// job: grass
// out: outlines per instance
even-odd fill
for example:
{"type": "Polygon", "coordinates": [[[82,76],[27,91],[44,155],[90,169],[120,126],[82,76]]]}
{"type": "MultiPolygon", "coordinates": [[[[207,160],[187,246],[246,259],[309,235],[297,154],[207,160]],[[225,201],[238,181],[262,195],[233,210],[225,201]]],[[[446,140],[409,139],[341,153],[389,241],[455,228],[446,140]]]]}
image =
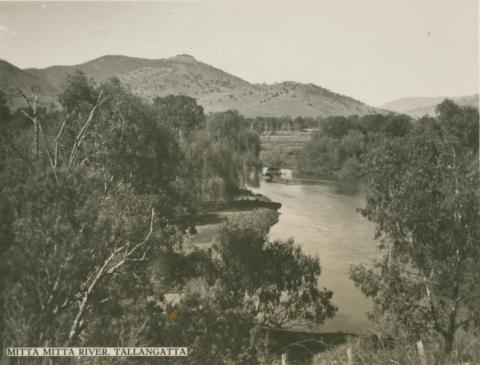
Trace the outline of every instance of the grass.
{"type": "Polygon", "coordinates": [[[267,365],[281,365],[281,354],[287,354],[287,365],[431,365],[480,365],[480,338],[471,333],[462,332],[458,334],[454,349],[450,355],[444,356],[441,339],[433,337],[424,339],[422,343],[424,350],[425,356],[421,357],[416,343],[405,339],[384,338],[379,333],[372,331],[373,335],[355,335],[344,333],[316,333],[284,331],[279,331],[272,336],[277,346],[272,350],[273,360],[267,365]]]}
{"type": "Polygon", "coordinates": [[[250,192],[245,191],[243,194],[232,201],[227,203],[221,203],[209,205],[204,207],[199,210],[196,225],[196,233],[186,238],[184,244],[185,249],[202,248],[207,248],[211,246],[218,229],[220,225],[226,221],[230,217],[238,213],[252,211],[256,209],[265,208],[278,210],[282,204],[270,201],[266,196],[254,195],[250,192]]]}
{"type": "Polygon", "coordinates": [[[310,139],[311,132],[295,131],[277,131],[275,135],[261,137],[262,147],[260,158],[264,165],[265,166],[273,166],[281,168],[286,168],[295,169],[297,164],[297,154],[310,139]]]}
{"type": "Polygon", "coordinates": [[[362,337],[352,338],[346,343],[335,347],[327,351],[315,355],[310,365],[382,365],[386,364],[399,365],[432,365],[440,364],[444,365],[475,364],[480,364],[480,344],[477,339],[469,343],[459,343],[454,351],[449,356],[444,357],[441,348],[438,343],[433,342],[429,343],[425,343],[425,357],[422,359],[417,348],[416,344],[395,340],[387,344],[362,337]],[[348,351],[351,354],[350,361],[348,351]]]}

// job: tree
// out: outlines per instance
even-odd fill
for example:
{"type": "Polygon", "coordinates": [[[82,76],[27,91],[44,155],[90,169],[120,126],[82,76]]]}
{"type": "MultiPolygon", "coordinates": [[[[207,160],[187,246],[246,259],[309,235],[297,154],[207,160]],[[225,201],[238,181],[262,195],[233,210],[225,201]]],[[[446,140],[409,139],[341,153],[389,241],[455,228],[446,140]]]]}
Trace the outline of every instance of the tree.
{"type": "Polygon", "coordinates": [[[248,215],[242,215],[229,221],[220,229],[214,249],[215,257],[218,257],[219,284],[221,289],[220,299],[226,307],[240,306],[253,315],[264,327],[279,328],[295,320],[302,320],[319,324],[334,315],[336,309],[331,302],[332,292],[326,289],[322,290],[317,287],[320,271],[319,259],[305,255],[293,241],[268,241],[269,228],[278,220],[278,213],[270,210],[259,210],[248,215]]]}
{"type": "Polygon", "coordinates": [[[190,145],[180,146],[182,137],[152,105],[131,94],[114,77],[97,87],[79,72],[69,78],[61,98],[65,109],[50,111],[38,108],[36,95],[20,112],[27,123],[1,123],[0,137],[7,143],[0,144],[0,235],[2,319],[1,347],[14,346],[102,345],[106,346],[158,344],[158,328],[177,330],[198,343],[199,359],[205,359],[204,345],[215,332],[219,347],[226,334],[229,339],[209,359],[245,358],[240,355],[246,351],[249,359],[255,357],[248,349],[256,343],[249,333],[256,324],[254,317],[239,307],[223,308],[220,298],[204,298],[195,294],[183,303],[182,312],[191,314],[191,318],[212,325],[203,338],[202,330],[185,320],[179,329],[168,322],[169,306],[164,300],[165,288],[183,289],[192,280],[205,277],[214,293],[219,293],[211,280],[218,280],[218,264],[206,253],[187,254],[180,249],[185,229],[194,225],[193,215],[201,185],[208,179],[225,179],[233,192],[247,181],[249,171],[258,164],[259,140],[239,114],[231,112],[212,118],[225,127],[219,131],[214,128],[207,129],[200,123],[190,131],[191,137],[183,140],[190,145]],[[162,266],[163,271],[154,270],[158,260],[174,256],[176,265],[162,266]],[[233,333],[241,333],[244,340],[241,344],[235,343],[233,333]],[[216,159],[209,165],[205,163],[212,154],[216,159]],[[210,304],[212,309],[206,313],[201,308],[210,304]]]}
{"type": "Polygon", "coordinates": [[[165,256],[161,261],[163,279],[160,292],[167,292],[182,288],[177,304],[167,304],[166,312],[175,314],[175,320],[169,320],[168,316],[158,315],[158,320],[152,321],[148,331],[151,340],[165,344],[185,343],[189,348],[189,364],[228,364],[232,363],[251,364],[266,363],[259,360],[269,352],[268,340],[270,329],[286,328],[295,321],[318,324],[335,315],[336,307],[331,303],[332,291],[318,288],[320,267],[318,258],[308,256],[292,241],[268,241],[269,228],[278,221],[278,212],[267,209],[232,216],[222,227],[215,240],[215,246],[209,251],[195,251],[185,257],[174,253],[165,256]]]}
{"type": "MultiPolygon", "coordinates": [[[[154,186],[152,179],[166,186],[173,186],[177,175],[170,174],[159,179],[145,168],[128,170],[112,167],[120,163],[113,158],[121,159],[130,155],[117,153],[122,134],[111,133],[110,137],[117,140],[107,140],[106,134],[120,127],[124,121],[123,116],[135,116],[137,136],[143,137],[152,131],[160,133],[149,112],[141,113],[141,105],[126,94],[121,94],[114,81],[112,87],[105,86],[105,96],[102,90],[94,90],[97,97],[90,109],[82,109],[85,104],[80,100],[78,106],[71,104],[72,112],[66,112],[57,128],[43,128],[45,122],[36,105],[36,97],[29,101],[30,108],[21,111],[31,123],[24,131],[19,129],[6,150],[6,164],[1,172],[0,209],[2,220],[0,227],[0,242],[2,258],[2,299],[6,300],[2,308],[3,329],[2,346],[34,345],[38,346],[86,344],[95,342],[101,332],[104,344],[119,344],[126,339],[119,337],[126,325],[137,331],[142,331],[142,323],[137,319],[127,324],[121,320],[122,313],[142,313],[133,309],[147,305],[152,286],[150,279],[151,260],[158,252],[178,244],[179,225],[165,223],[171,221],[164,211],[156,211],[164,203],[158,189],[144,189],[144,184],[154,186]],[[64,134],[68,126],[73,137],[68,139],[64,134]],[[104,123],[102,134],[97,123],[104,123]],[[99,132],[92,135],[92,128],[99,132]]],[[[161,162],[155,153],[162,149],[150,139],[146,139],[148,143],[144,150],[136,146],[140,153],[138,159],[148,167],[161,162]]],[[[79,94],[74,86],[70,85],[70,96],[79,94]]]]}
{"type": "Polygon", "coordinates": [[[298,155],[298,167],[300,172],[325,175],[334,175],[342,177],[356,178],[365,176],[364,161],[364,153],[380,144],[383,139],[390,139],[403,136],[409,132],[412,126],[411,118],[405,115],[398,115],[390,114],[386,115],[378,114],[359,116],[355,115],[348,117],[330,117],[324,120],[319,120],[320,129],[313,133],[309,142],[305,144],[298,155]]]}
{"type": "Polygon", "coordinates": [[[401,114],[403,115],[388,115],[385,121],[381,127],[381,131],[385,133],[388,137],[401,137],[406,135],[410,131],[411,127],[411,120],[412,120],[409,116],[401,114]]]}
{"type": "Polygon", "coordinates": [[[8,107],[6,98],[4,93],[0,91],[0,141],[2,142],[0,146],[0,171],[3,170],[3,165],[5,164],[7,151],[5,144],[11,142],[11,138],[8,134],[9,124],[11,117],[10,108],[8,107]]]}
{"type": "Polygon", "coordinates": [[[339,139],[349,132],[354,126],[353,122],[349,119],[345,117],[341,116],[334,117],[330,117],[325,120],[321,122],[321,128],[322,134],[335,138],[339,139]]]}
{"type": "Polygon", "coordinates": [[[447,99],[437,106],[436,110],[440,124],[442,125],[466,147],[474,151],[478,151],[479,141],[478,134],[479,136],[478,109],[476,108],[467,106],[461,107],[450,100],[447,99]]]}
{"type": "Polygon", "coordinates": [[[202,106],[198,105],[195,99],[188,96],[180,95],[167,95],[169,96],[155,98],[153,104],[158,114],[160,119],[173,128],[182,132],[187,135],[192,131],[201,128],[205,126],[205,118],[202,106]]]}
{"type": "Polygon", "coordinates": [[[191,155],[195,162],[196,166],[201,166],[201,173],[202,189],[204,197],[225,200],[231,199],[239,190],[247,185],[258,186],[258,174],[260,167],[259,157],[260,149],[260,139],[257,133],[251,130],[248,123],[238,112],[229,110],[225,112],[211,114],[207,119],[205,130],[195,135],[191,155]]]}
{"type": "Polygon", "coordinates": [[[97,93],[95,91],[95,84],[93,80],[88,78],[81,70],[76,70],[72,73],[68,74],[64,83],[62,92],[59,96],[59,103],[65,108],[67,112],[71,112],[75,109],[88,110],[94,105],[98,97],[97,93]]]}
{"type": "Polygon", "coordinates": [[[105,178],[87,168],[58,169],[56,181],[50,173],[36,175],[24,183],[3,192],[2,197],[8,204],[10,214],[16,214],[16,223],[11,228],[11,242],[5,254],[3,263],[6,283],[5,304],[7,323],[5,335],[10,344],[79,344],[79,336],[91,326],[90,318],[95,316],[94,308],[98,306],[108,313],[108,308],[115,304],[116,287],[125,286],[118,280],[130,270],[136,270],[136,278],[141,279],[141,272],[138,268],[138,263],[147,258],[162,241],[154,229],[157,224],[148,196],[138,197],[126,191],[117,195],[115,199],[104,191],[105,178]]]}
{"type": "Polygon", "coordinates": [[[10,111],[5,94],[1,91],[0,92],[0,126],[5,123],[6,123],[10,120],[11,116],[10,111]]]}
{"type": "Polygon", "coordinates": [[[469,133],[476,131],[478,137],[478,112],[472,117],[470,109],[460,108],[447,101],[438,107],[438,120],[428,118],[420,121],[411,133],[402,138],[386,139],[368,154],[368,183],[367,204],[363,214],[375,223],[377,236],[384,238],[380,247],[384,257],[370,269],[360,266],[353,267],[351,274],[352,278],[365,294],[374,298],[376,311],[401,327],[416,340],[430,333],[436,333],[444,338],[444,351],[448,353],[452,351],[456,333],[460,329],[468,330],[480,325],[480,232],[478,143],[473,143],[469,133]],[[473,119],[469,126],[473,127],[475,118],[477,126],[473,131],[466,132],[458,121],[463,121],[466,113],[473,119]]]}

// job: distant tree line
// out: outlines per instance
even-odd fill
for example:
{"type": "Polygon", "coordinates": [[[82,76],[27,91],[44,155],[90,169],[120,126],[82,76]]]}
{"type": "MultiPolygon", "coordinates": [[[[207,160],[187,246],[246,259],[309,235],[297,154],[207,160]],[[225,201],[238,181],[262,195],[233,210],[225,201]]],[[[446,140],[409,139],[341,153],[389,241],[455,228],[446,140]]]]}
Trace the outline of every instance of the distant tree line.
{"type": "Polygon", "coordinates": [[[360,117],[356,115],[348,117],[339,116],[335,117],[329,117],[320,121],[318,130],[314,131],[311,137],[311,141],[304,145],[298,154],[297,161],[298,170],[303,173],[330,176],[362,177],[367,173],[364,167],[365,153],[383,139],[401,137],[405,135],[411,130],[413,121],[409,116],[394,114],[373,114],[360,117]]]}
{"type": "Polygon", "coordinates": [[[301,130],[318,128],[323,118],[319,117],[318,118],[306,117],[297,117],[293,118],[289,116],[285,116],[283,117],[262,117],[248,118],[247,122],[251,127],[255,131],[259,133],[266,132],[270,132],[270,133],[281,130],[299,131],[301,130]]]}

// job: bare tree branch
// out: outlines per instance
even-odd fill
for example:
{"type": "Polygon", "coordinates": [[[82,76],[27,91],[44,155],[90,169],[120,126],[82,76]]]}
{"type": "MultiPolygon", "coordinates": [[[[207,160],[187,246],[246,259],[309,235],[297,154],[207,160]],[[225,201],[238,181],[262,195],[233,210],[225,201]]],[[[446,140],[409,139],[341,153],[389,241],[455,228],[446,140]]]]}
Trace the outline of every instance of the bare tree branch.
{"type": "MultiPolygon", "coordinates": [[[[153,232],[153,225],[154,217],[155,213],[153,208],[152,207],[151,213],[149,230],[144,240],[136,245],[130,250],[128,250],[128,246],[126,246],[127,248],[126,252],[121,260],[107,271],[109,272],[107,273],[111,274],[115,271],[127,261],[131,258],[130,257],[137,252],[137,250],[146,245],[149,240],[151,235],[153,232]]],[[[141,260],[143,261],[145,257],[146,253],[145,251],[142,257],[144,257],[141,260]]],[[[148,250],[148,246],[147,248],[146,252],[148,250]]],[[[131,259],[132,261],[136,259],[131,259]]]]}
{"type": "Polygon", "coordinates": [[[110,262],[114,259],[116,255],[125,248],[122,246],[112,252],[108,258],[104,262],[101,268],[97,270],[96,274],[93,280],[86,290],[80,303],[78,311],[75,317],[70,330],[67,345],[72,344],[74,340],[75,340],[79,333],[79,329],[90,295],[94,289],[97,283],[103,275],[110,262]]]}
{"type": "Polygon", "coordinates": [[[151,211],[149,230],[144,240],[139,243],[129,250],[129,244],[128,242],[117,248],[112,252],[104,262],[102,266],[95,271],[92,281],[83,294],[77,313],[72,324],[67,342],[67,345],[71,345],[76,339],[82,330],[83,317],[91,294],[101,278],[102,278],[107,274],[112,274],[128,260],[139,249],[147,244],[153,232],[153,225],[155,214],[153,207],[151,211]],[[125,251],[125,253],[120,261],[113,266],[109,268],[109,266],[122,251],[125,251]]]}
{"type": "Polygon", "coordinates": [[[66,115],[63,121],[59,131],[56,138],[55,142],[54,157],[54,164],[56,168],[58,165],[58,152],[59,142],[63,134],[64,129],[69,118],[76,112],[77,108],[75,108],[70,113],[66,115]]]}
{"type": "Polygon", "coordinates": [[[23,114],[29,119],[31,120],[34,126],[35,140],[36,158],[38,161],[39,155],[39,133],[37,119],[37,105],[38,97],[35,89],[32,87],[33,102],[27,97],[23,91],[19,89],[20,94],[25,100],[27,104],[32,111],[32,115],[27,114],[23,109],[20,109],[23,114]]]}
{"type": "Polygon", "coordinates": [[[55,178],[55,181],[58,181],[58,178],[56,172],[56,167],[53,160],[52,161],[52,157],[48,143],[44,133],[42,125],[40,119],[37,119],[37,121],[40,133],[42,137],[43,142],[45,147],[46,152],[50,165],[50,166],[55,178]]]}
{"type": "Polygon", "coordinates": [[[86,131],[91,122],[92,121],[96,111],[103,101],[102,98],[103,93],[104,92],[100,91],[97,101],[93,108],[91,110],[87,119],[80,130],[75,139],[74,144],[72,148],[69,160],[69,166],[71,166],[74,162],[75,158],[77,154],[82,141],[83,141],[86,131]]]}

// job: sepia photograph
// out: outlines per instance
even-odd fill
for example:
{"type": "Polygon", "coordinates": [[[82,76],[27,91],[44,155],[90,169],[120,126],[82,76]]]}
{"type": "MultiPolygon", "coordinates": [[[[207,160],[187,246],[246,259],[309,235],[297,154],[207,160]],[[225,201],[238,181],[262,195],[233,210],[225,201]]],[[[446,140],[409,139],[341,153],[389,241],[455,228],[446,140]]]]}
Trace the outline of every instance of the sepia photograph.
{"type": "Polygon", "coordinates": [[[480,305],[479,0],[140,1],[0,1],[0,365],[480,365],[480,305]]]}

